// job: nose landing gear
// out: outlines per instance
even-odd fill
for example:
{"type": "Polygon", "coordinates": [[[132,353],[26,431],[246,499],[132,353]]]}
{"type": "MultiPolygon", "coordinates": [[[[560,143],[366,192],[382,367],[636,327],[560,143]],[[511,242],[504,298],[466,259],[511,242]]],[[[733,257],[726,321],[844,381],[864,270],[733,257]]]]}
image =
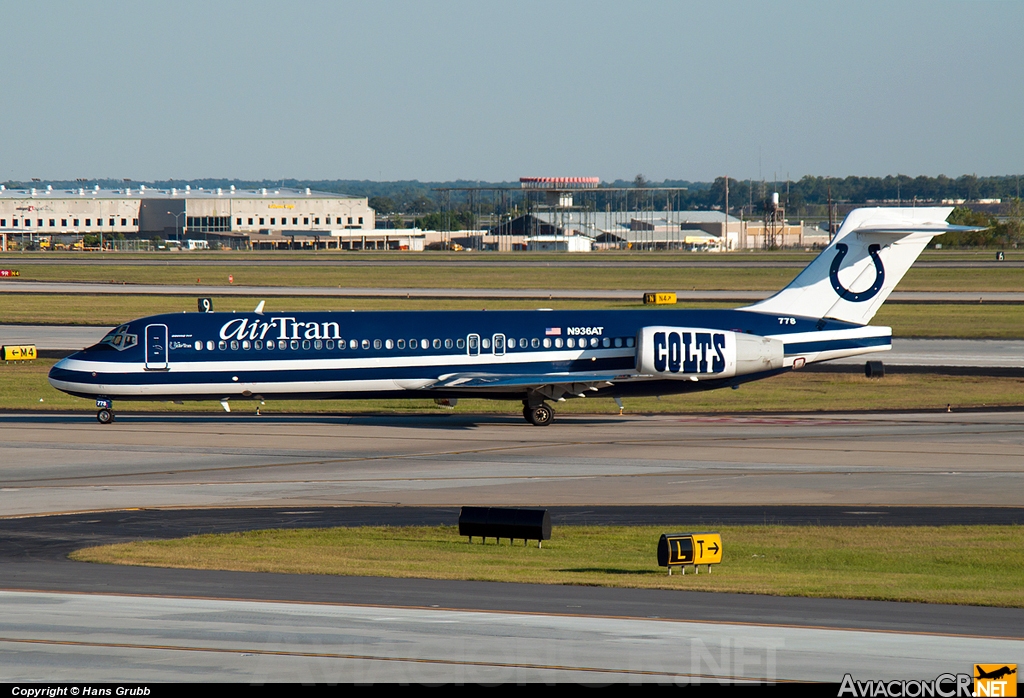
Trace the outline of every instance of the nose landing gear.
{"type": "Polygon", "coordinates": [[[114,420],[114,414],[112,406],[112,401],[105,399],[96,399],[96,407],[99,408],[96,416],[99,423],[104,424],[111,424],[114,420]]]}
{"type": "Polygon", "coordinates": [[[537,426],[547,426],[554,420],[554,411],[550,406],[543,402],[535,405],[531,405],[524,401],[523,416],[531,424],[537,426]]]}

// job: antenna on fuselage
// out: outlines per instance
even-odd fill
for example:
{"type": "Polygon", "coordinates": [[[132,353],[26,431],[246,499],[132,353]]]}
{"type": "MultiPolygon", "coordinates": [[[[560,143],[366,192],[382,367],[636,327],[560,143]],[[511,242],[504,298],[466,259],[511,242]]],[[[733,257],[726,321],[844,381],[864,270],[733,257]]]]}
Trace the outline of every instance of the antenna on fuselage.
{"type": "Polygon", "coordinates": [[[265,305],[265,300],[261,300],[256,307],[254,311],[254,313],[259,314],[263,314],[263,312],[265,305]]]}

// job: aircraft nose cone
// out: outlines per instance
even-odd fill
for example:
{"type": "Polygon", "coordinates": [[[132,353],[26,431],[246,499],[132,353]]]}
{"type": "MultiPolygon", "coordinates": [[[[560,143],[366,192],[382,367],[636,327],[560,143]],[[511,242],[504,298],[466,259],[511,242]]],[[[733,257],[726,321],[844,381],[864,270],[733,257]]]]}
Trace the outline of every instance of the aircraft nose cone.
{"type": "Polygon", "coordinates": [[[71,379],[75,375],[71,366],[73,361],[80,356],[84,352],[76,352],[76,353],[61,359],[48,371],[48,382],[55,388],[62,390],[62,383],[71,379]]]}

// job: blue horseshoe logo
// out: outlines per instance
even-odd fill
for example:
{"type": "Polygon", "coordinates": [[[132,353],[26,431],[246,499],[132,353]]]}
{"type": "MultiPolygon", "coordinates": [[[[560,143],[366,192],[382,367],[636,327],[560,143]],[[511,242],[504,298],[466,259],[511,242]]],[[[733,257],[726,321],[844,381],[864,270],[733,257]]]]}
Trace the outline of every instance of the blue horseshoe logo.
{"type": "Polygon", "coordinates": [[[874,282],[870,288],[862,292],[856,293],[851,291],[843,286],[840,281],[838,275],[842,261],[848,253],[849,249],[846,244],[837,243],[837,253],[831,264],[829,276],[832,286],[837,294],[845,300],[852,302],[864,302],[874,297],[881,289],[884,283],[885,275],[884,267],[879,255],[880,245],[876,244],[869,245],[868,251],[874,263],[876,274],[874,282]]]}

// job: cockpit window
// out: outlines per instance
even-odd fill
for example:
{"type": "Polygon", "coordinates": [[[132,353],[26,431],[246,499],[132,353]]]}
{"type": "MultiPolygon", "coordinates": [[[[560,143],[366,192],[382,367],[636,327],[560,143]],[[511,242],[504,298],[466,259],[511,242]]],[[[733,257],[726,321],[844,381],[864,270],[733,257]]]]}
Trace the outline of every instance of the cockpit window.
{"type": "Polygon", "coordinates": [[[122,325],[109,332],[100,342],[100,344],[105,344],[110,346],[119,351],[133,347],[138,344],[138,335],[128,333],[129,325],[122,325]]]}

